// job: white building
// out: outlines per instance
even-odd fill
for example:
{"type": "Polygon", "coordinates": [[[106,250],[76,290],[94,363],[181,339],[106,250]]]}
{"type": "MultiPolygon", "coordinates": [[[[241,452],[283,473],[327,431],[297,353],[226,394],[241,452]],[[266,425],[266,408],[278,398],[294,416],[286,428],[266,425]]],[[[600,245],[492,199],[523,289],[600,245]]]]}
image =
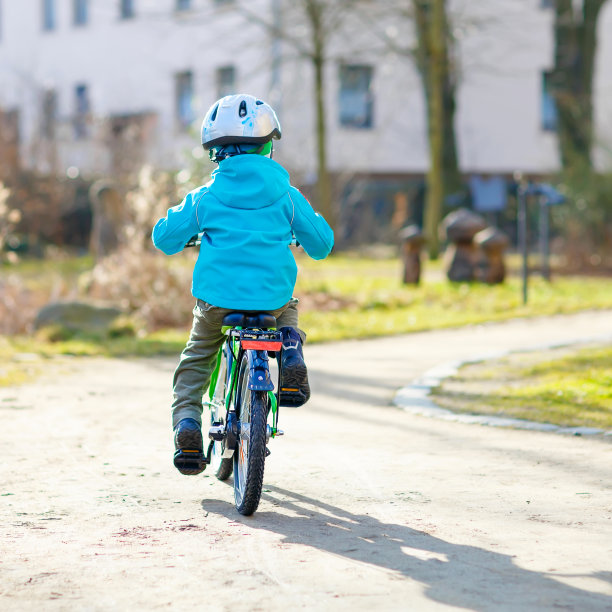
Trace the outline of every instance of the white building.
{"type": "MultiPolygon", "coordinates": [[[[241,90],[262,97],[278,108],[284,136],[277,149],[277,158],[307,184],[315,177],[315,140],[312,68],[305,60],[296,57],[294,44],[273,38],[257,21],[283,19],[286,0],[252,0],[247,4],[229,0],[0,0],[0,110],[17,121],[21,166],[45,172],[78,168],[82,175],[110,174],[124,163],[146,161],[165,168],[188,166],[192,149],[199,153],[199,123],[206,109],[220,95],[241,90]],[[241,3],[250,8],[247,17],[238,9],[241,3]]],[[[462,72],[457,94],[456,128],[461,169],[466,173],[510,174],[516,170],[534,173],[549,173],[559,167],[556,136],[550,128],[550,109],[543,85],[553,62],[552,11],[544,0],[452,1],[462,72]]],[[[414,65],[408,60],[377,52],[376,27],[390,36],[411,36],[401,24],[366,24],[362,20],[347,37],[337,37],[326,69],[329,161],[331,172],[394,176],[419,175],[426,171],[428,155],[422,86],[414,65]],[[340,108],[340,100],[351,100],[351,106],[340,108]]],[[[609,165],[612,146],[612,1],[605,6],[600,17],[595,92],[596,131],[600,166],[609,165]]],[[[288,24],[299,37],[301,24],[288,24]]]]}

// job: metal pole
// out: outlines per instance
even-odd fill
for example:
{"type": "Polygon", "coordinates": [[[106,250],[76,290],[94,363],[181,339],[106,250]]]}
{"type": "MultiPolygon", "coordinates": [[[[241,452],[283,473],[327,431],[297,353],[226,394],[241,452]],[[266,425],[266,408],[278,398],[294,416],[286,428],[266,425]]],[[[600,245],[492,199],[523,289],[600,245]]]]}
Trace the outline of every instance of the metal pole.
{"type": "Polygon", "coordinates": [[[550,281],[549,250],[549,218],[548,201],[545,195],[541,195],[539,199],[539,236],[541,263],[541,275],[545,280],[550,281]]]}
{"type": "Polygon", "coordinates": [[[528,258],[527,235],[527,212],[525,186],[523,184],[519,184],[517,189],[518,207],[517,221],[518,227],[519,249],[522,255],[522,284],[523,304],[527,304],[528,296],[528,258]]]}

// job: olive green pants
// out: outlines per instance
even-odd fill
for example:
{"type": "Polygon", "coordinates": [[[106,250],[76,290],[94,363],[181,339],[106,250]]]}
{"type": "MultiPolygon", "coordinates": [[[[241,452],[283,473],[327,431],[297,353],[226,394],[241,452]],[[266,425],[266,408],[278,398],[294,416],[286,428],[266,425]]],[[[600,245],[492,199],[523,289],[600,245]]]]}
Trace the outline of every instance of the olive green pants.
{"type": "MultiPolygon", "coordinates": [[[[201,424],[202,416],[202,395],[209,385],[211,376],[216,364],[218,352],[225,339],[222,329],[222,320],[228,313],[236,311],[231,309],[216,307],[198,299],[193,311],[194,317],[190,337],[181,355],[179,363],[174,373],[172,415],[173,428],[184,418],[192,418],[201,424]]],[[[290,327],[297,329],[304,342],[306,336],[298,327],[297,299],[293,298],[281,308],[269,312],[277,319],[277,328],[290,327]]]]}

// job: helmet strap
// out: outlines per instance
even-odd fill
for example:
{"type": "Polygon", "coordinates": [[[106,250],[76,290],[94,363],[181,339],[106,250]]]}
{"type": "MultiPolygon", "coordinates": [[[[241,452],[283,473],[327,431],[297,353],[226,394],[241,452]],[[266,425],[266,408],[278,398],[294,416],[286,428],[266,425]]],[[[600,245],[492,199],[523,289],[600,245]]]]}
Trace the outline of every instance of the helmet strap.
{"type": "Polygon", "coordinates": [[[264,143],[258,147],[249,151],[244,151],[243,146],[235,145],[228,145],[224,147],[211,147],[208,152],[210,160],[215,163],[219,163],[228,157],[230,157],[242,154],[250,154],[269,155],[271,159],[273,156],[274,149],[272,141],[264,143]]]}

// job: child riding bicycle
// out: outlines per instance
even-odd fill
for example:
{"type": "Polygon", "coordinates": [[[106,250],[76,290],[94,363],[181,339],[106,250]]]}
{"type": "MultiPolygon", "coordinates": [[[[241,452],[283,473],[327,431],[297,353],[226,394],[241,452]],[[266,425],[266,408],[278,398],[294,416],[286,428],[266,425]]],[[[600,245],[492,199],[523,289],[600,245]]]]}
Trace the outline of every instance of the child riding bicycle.
{"type": "Polygon", "coordinates": [[[333,232],[325,220],[290,182],[289,174],[272,158],[273,150],[272,139],[281,139],[281,128],[275,113],[269,105],[253,96],[243,94],[227,96],[219,100],[208,110],[201,127],[201,141],[212,161],[218,164],[209,182],[189,193],[179,205],[172,207],[153,229],[152,238],[156,247],[168,255],[180,252],[191,237],[203,231],[200,250],[193,272],[192,293],[196,300],[191,334],[174,375],[172,412],[175,448],[174,464],[181,473],[189,475],[201,473],[207,467],[201,430],[203,390],[208,387],[219,349],[225,338],[222,332],[222,318],[231,311],[261,311],[273,314],[283,338],[280,404],[299,407],[309,399],[310,391],[302,347],[306,335],[298,327],[297,299],[292,297],[298,267],[289,246],[294,237],[312,259],[324,259],[333,248],[333,232]]]}

